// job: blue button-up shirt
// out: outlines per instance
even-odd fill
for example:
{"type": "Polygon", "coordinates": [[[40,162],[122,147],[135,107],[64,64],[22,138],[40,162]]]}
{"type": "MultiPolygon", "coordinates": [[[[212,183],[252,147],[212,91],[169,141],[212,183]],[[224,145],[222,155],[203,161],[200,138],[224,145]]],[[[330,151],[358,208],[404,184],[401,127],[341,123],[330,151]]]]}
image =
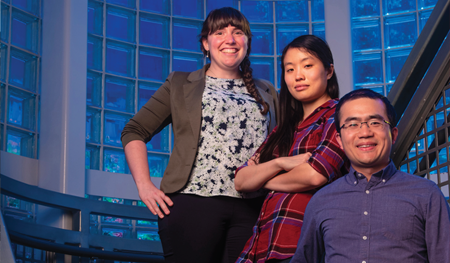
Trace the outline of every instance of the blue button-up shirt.
{"type": "Polygon", "coordinates": [[[450,214],[449,207],[439,188],[432,181],[399,171],[395,167],[392,162],[381,171],[372,175],[368,182],[365,176],[351,168],[350,173],[316,193],[311,200],[306,210],[304,221],[297,249],[291,263],[319,262],[325,253],[325,263],[388,263],[397,262],[406,263],[411,262],[450,263],[450,214]]]}

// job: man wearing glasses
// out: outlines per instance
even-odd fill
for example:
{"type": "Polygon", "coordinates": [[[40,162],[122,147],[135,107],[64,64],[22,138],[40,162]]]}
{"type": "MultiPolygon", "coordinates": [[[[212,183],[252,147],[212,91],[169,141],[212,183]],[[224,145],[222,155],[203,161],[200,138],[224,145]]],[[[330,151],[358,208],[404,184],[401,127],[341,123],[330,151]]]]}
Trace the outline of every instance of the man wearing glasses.
{"type": "Polygon", "coordinates": [[[348,174],[322,189],[314,195],[307,207],[297,251],[290,263],[315,263],[319,262],[332,263],[353,263],[428,262],[432,263],[443,262],[450,262],[450,213],[448,205],[439,188],[432,181],[399,171],[390,160],[390,152],[398,134],[397,128],[392,126],[395,122],[395,110],[385,96],[366,89],[359,89],[351,92],[343,97],[336,107],[335,120],[337,131],[337,140],[351,162],[351,168],[348,174]]]}

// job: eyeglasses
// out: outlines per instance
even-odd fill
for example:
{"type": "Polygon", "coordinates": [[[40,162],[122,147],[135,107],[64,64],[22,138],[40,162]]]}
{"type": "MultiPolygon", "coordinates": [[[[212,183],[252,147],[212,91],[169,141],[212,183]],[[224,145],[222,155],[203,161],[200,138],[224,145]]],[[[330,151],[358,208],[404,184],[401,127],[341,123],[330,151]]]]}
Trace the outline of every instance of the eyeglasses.
{"type": "Polygon", "coordinates": [[[339,128],[341,129],[345,129],[349,131],[356,131],[360,129],[361,129],[363,124],[366,124],[369,129],[374,130],[381,130],[386,122],[389,126],[391,125],[388,121],[384,120],[369,120],[371,121],[364,122],[352,121],[344,124],[339,128]]]}

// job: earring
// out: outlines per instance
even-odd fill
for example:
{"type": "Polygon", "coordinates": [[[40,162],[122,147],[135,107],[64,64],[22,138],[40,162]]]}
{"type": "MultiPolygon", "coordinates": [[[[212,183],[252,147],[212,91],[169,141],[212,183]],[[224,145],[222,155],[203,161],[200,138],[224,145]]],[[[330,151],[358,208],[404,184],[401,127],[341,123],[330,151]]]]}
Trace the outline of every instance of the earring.
{"type": "Polygon", "coordinates": [[[207,52],[206,57],[209,58],[210,52],[208,49],[207,52]]]}

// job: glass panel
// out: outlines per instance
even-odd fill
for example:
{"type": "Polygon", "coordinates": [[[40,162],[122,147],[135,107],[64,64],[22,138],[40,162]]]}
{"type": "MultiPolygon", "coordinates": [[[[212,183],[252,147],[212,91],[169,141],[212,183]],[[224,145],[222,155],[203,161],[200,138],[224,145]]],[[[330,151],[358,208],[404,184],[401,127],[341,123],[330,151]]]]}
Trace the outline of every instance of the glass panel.
{"type": "Polygon", "coordinates": [[[140,240],[147,240],[156,241],[160,241],[160,238],[157,231],[137,231],[137,238],[140,240]]]}
{"type": "Polygon", "coordinates": [[[241,1],[241,11],[249,21],[250,22],[265,22],[272,23],[273,21],[273,6],[272,2],[266,1],[241,1]]]}
{"type": "Polygon", "coordinates": [[[269,80],[272,84],[274,81],[274,61],[272,57],[267,58],[257,57],[250,57],[251,62],[251,66],[253,70],[253,77],[258,78],[269,80]]]}
{"type": "Polygon", "coordinates": [[[393,85],[394,84],[388,84],[390,85],[386,85],[386,92],[385,96],[387,96],[389,93],[393,85]]]}
{"type": "Polygon", "coordinates": [[[450,89],[446,89],[445,92],[445,101],[446,105],[450,104],[450,89]]]}
{"type": "Polygon", "coordinates": [[[373,19],[357,20],[352,20],[352,38],[353,50],[381,49],[381,26],[379,18],[371,18],[373,19]]]}
{"type": "Polygon", "coordinates": [[[427,147],[428,151],[431,147],[432,148],[436,147],[437,142],[435,140],[435,135],[433,132],[431,135],[427,136],[428,148],[427,147]]]}
{"type": "Polygon", "coordinates": [[[440,181],[443,182],[447,182],[449,178],[448,173],[448,166],[446,166],[444,167],[439,170],[440,174],[440,181]]]}
{"type": "Polygon", "coordinates": [[[387,50],[386,53],[386,82],[388,82],[393,83],[396,79],[402,68],[408,56],[411,51],[411,48],[407,48],[405,49],[387,50]]]}
{"type": "Polygon", "coordinates": [[[403,15],[388,17],[386,17],[384,21],[385,41],[385,48],[389,48],[409,45],[413,45],[417,39],[417,27],[416,18],[415,14],[406,14],[408,15],[403,15]]]}
{"type": "Polygon", "coordinates": [[[136,20],[136,12],[129,11],[124,9],[115,7],[107,6],[106,23],[106,36],[120,40],[126,41],[134,43],[136,42],[135,38],[136,20]]]}
{"type": "Polygon", "coordinates": [[[150,174],[151,177],[163,177],[164,172],[168,163],[169,157],[169,155],[154,154],[150,153],[148,155],[148,159],[150,174]]]}
{"type": "Polygon", "coordinates": [[[36,0],[12,0],[12,4],[17,7],[25,11],[27,11],[34,14],[39,16],[39,5],[40,1],[36,0]]]}
{"type": "MultiPolygon", "coordinates": [[[[0,122],[4,123],[5,106],[5,102],[6,98],[5,99],[6,86],[4,84],[0,84],[0,122]]],[[[0,134],[4,133],[3,132],[3,129],[0,129],[0,134]]],[[[1,146],[0,148],[1,150],[1,146]]]]}
{"type": "Polygon", "coordinates": [[[7,46],[3,44],[1,44],[0,62],[0,80],[6,82],[7,67],[3,65],[7,65],[7,46]]]}
{"type": "Polygon", "coordinates": [[[170,0],[140,0],[140,9],[142,10],[170,15],[170,0]]]}
{"type": "Polygon", "coordinates": [[[426,128],[426,132],[430,132],[434,130],[435,129],[436,129],[435,123],[434,120],[434,116],[430,116],[427,120],[426,128]]]}
{"type": "Polygon", "coordinates": [[[354,52],[353,58],[354,66],[354,80],[355,84],[360,84],[379,83],[383,82],[382,71],[382,63],[381,52],[372,52],[368,53],[360,52],[354,52]]]}
{"type": "Polygon", "coordinates": [[[85,152],[86,150],[85,165],[86,169],[90,169],[99,170],[100,152],[100,147],[87,144],[85,152]]]}
{"type": "Polygon", "coordinates": [[[417,143],[413,143],[410,148],[408,154],[408,158],[411,158],[416,156],[417,155],[416,144],[417,143]]]}
{"type": "Polygon", "coordinates": [[[438,173],[437,175],[436,171],[432,171],[434,172],[429,173],[428,178],[430,180],[437,184],[439,183],[438,180],[438,173]]]}
{"type": "Polygon", "coordinates": [[[421,154],[425,152],[425,143],[424,139],[419,139],[417,142],[418,150],[418,154],[421,154]]]}
{"type": "Polygon", "coordinates": [[[3,146],[3,142],[4,126],[3,124],[0,124],[0,150],[5,151],[5,150],[3,146]]]}
{"type": "Polygon", "coordinates": [[[38,35],[39,31],[38,26],[38,19],[33,16],[17,11],[13,9],[12,16],[12,25],[11,30],[12,34],[11,37],[11,41],[13,44],[29,50],[37,54],[38,46],[38,35]]]}
{"type": "Polygon", "coordinates": [[[172,33],[173,41],[173,48],[176,49],[186,50],[200,52],[200,45],[197,37],[201,32],[202,22],[198,21],[185,20],[181,19],[173,19],[173,35],[172,33]]]}
{"type": "Polygon", "coordinates": [[[277,50],[279,55],[281,55],[283,48],[288,44],[294,39],[299,36],[309,34],[309,25],[308,23],[304,23],[302,24],[293,24],[277,25],[277,50]]]}
{"type": "Polygon", "coordinates": [[[400,167],[400,171],[407,173],[409,173],[407,166],[407,164],[405,164],[400,167]]]}
{"type": "Polygon", "coordinates": [[[387,15],[397,13],[402,13],[416,10],[416,0],[383,0],[382,7],[383,5],[383,11],[384,15],[387,15]]]}
{"type": "Polygon", "coordinates": [[[202,0],[172,0],[173,6],[173,15],[176,16],[189,17],[194,18],[203,19],[203,13],[204,7],[203,5],[204,1],[202,0]]]}
{"type": "Polygon", "coordinates": [[[139,40],[140,44],[149,45],[160,47],[169,48],[170,36],[169,23],[170,25],[170,18],[161,16],[153,15],[142,13],[140,13],[139,30],[139,40]]]}
{"type": "Polygon", "coordinates": [[[110,3],[123,6],[126,7],[134,9],[136,8],[136,0],[107,0],[108,3],[110,3]]]}
{"type": "Polygon", "coordinates": [[[8,123],[17,126],[31,130],[35,130],[35,120],[36,122],[35,110],[36,102],[34,94],[23,91],[10,87],[8,91],[8,123]]]}
{"type": "Polygon", "coordinates": [[[378,93],[382,95],[384,95],[384,90],[383,86],[356,86],[355,89],[357,89],[366,88],[378,93]]]}
{"type": "Polygon", "coordinates": [[[104,4],[93,1],[89,1],[88,6],[88,33],[90,33],[99,35],[103,35],[103,5],[104,4]]]}
{"type": "Polygon", "coordinates": [[[439,151],[438,161],[439,159],[439,164],[443,164],[447,162],[448,160],[447,148],[444,148],[439,151]]]}
{"type": "Polygon", "coordinates": [[[32,133],[26,132],[12,128],[8,127],[7,130],[6,141],[7,139],[6,145],[7,149],[6,150],[7,152],[15,154],[32,158],[34,157],[34,136],[32,133]]]}
{"type": "Polygon", "coordinates": [[[116,114],[105,112],[104,131],[104,143],[107,144],[122,147],[121,141],[120,139],[121,133],[125,125],[129,120],[130,116],[126,115],[116,114]]]}
{"type": "Polygon", "coordinates": [[[125,44],[111,41],[107,41],[106,54],[106,71],[108,72],[131,77],[135,77],[135,46],[125,44]]]}
{"type": "Polygon", "coordinates": [[[271,25],[253,25],[251,26],[252,38],[252,45],[251,54],[254,55],[273,55],[274,51],[274,47],[273,45],[274,41],[273,36],[273,26],[271,25]]]}
{"type": "Polygon", "coordinates": [[[310,1],[311,3],[311,11],[312,21],[316,22],[317,21],[324,21],[324,0],[313,0],[315,1],[310,1]]]}
{"type": "Polygon", "coordinates": [[[100,70],[102,70],[102,38],[95,37],[91,35],[88,35],[87,56],[87,67],[91,69],[100,70]]]}
{"type": "Polygon", "coordinates": [[[376,1],[372,0],[360,0],[358,1],[350,1],[351,15],[352,18],[360,17],[364,17],[379,16],[380,14],[380,10],[379,1],[377,0],[376,1]]]}
{"type": "Polygon", "coordinates": [[[207,0],[206,3],[206,9],[207,7],[206,13],[209,14],[212,10],[224,7],[232,7],[236,9],[238,9],[238,0],[219,0],[221,1],[215,0],[207,0]]]}
{"type": "Polygon", "coordinates": [[[408,172],[412,174],[416,172],[417,172],[417,162],[418,161],[414,160],[413,161],[409,163],[410,171],[408,172]]]}
{"type": "Polygon", "coordinates": [[[428,10],[420,12],[419,13],[419,28],[421,33],[426,23],[429,18],[429,17],[431,14],[432,10],[428,10]]]}
{"type": "Polygon", "coordinates": [[[104,153],[104,165],[103,170],[107,172],[120,173],[128,173],[128,169],[126,163],[125,155],[123,151],[114,149],[105,148],[104,153]]]}
{"type": "Polygon", "coordinates": [[[102,76],[103,75],[89,71],[87,73],[87,105],[98,106],[96,107],[101,107],[102,97],[101,95],[102,91],[102,76]]]}
{"type": "Polygon", "coordinates": [[[444,111],[441,111],[437,113],[436,116],[436,121],[437,127],[442,127],[440,126],[444,125],[445,121],[445,118],[444,111]]]}
{"type": "MultiPolygon", "coordinates": [[[[437,163],[437,162],[435,157],[434,160],[432,159],[430,155],[428,155],[429,161],[429,163],[432,163],[430,167],[431,168],[432,168],[436,167],[437,163]]],[[[435,156],[436,158],[438,153],[437,152],[433,152],[437,155],[435,156]]]]}
{"type": "Polygon", "coordinates": [[[140,48],[139,59],[139,78],[152,80],[159,81],[164,81],[169,73],[169,61],[170,57],[168,51],[153,49],[140,48]]]}
{"type": "Polygon", "coordinates": [[[134,113],[135,111],[134,107],[135,87],[134,81],[114,77],[106,76],[104,98],[105,102],[104,107],[110,109],[127,112],[134,113]]]}
{"type": "Polygon", "coordinates": [[[195,71],[203,67],[203,55],[198,54],[188,53],[178,52],[174,51],[173,53],[172,60],[172,71],[179,71],[190,72],[195,71]]]}
{"type": "Polygon", "coordinates": [[[281,77],[282,73],[281,64],[281,58],[279,55],[277,58],[277,82],[276,84],[278,88],[278,92],[281,86],[281,77]]]}
{"type": "Polygon", "coordinates": [[[88,107],[86,111],[86,140],[87,142],[100,143],[101,123],[101,111],[99,110],[88,107]]]}
{"type": "Polygon", "coordinates": [[[106,228],[102,228],[102,235],[108,236],[115,237],[123,238],[124,236],[125,234],[126,236],[128,231],[127,231],[124,229],[106,228]]]}
{"type": "MultiPolygon", "coordinates": [[[[150,142],[147,143],[147,151],[156,151],[169,152],[169,126],[167,126],[158,133],[153,136],[150,142]]],[[[139,109],[148,101],[158,88],[159,88],[160,84],[144,82],[139,82],[139,109]]]]}
{"type": "Polygon", "coordinates": [[[325,24],[323,23],[314,23],[313,26],[313,35],[317,36],[326,41],[325,26],[325,24]]]}
{"type": "Polygon", "coordinates": [[[1,29],[0,36],[2,41],[8,42],[9,30],[9,7],[6,5],[2,3],[1,6],[1,29]]]}
{"type": "Polygon", "coordinates": [[[418,0],[418,4],[420,9],[431,8],[435,6],[435,4],[439,1],[437,0],[418,0]]]}
{"type": "Polygon", "coordinates": [[[37,90],[36,89],[37,69],[37,58],[27,53],[11,48],[10,60],[9,75],[9,83],[17,86],[23,88],[33,91],[37,90]]]}
{"type": "Polygon", "coordinates": [[[309,22],[308,5],[308,1],[277,1],[275,6],[276,14],[276,22],[309,22]]]}

